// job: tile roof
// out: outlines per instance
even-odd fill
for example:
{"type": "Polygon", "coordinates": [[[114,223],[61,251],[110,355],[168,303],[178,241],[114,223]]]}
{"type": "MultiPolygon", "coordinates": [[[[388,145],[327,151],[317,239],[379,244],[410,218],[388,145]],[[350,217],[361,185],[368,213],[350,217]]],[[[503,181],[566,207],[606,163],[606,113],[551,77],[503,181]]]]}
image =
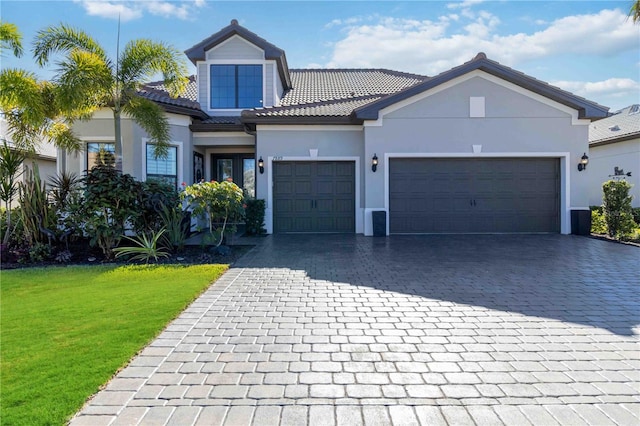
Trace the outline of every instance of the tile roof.
{"type": "Polygon", "coordinates": [[[347,117],[357,108],[363,106],[380,99],[386,95],[370,95],[334,100],[313,102],[302,104],[296,104],[288,106],[271,107],[256,109],[243,113],[243,117],[347,117]]]}
{"type": "Polygon", "coordinates": [[[640,105],[635,104],[614,112],[611,116],[596,121],[590,124],[589,129],[589,144],[599,143],[607,141],[611,141],[622,138],[628,138],[635,134],[640,138],[640,105]]]}
{"type": "Polygon", "coordinates": [[[467,62],[394,94],[388,96],[370,105],[366,105],[353,112],[357,118],[366,120],[377,119],[379,111],[393,104],[423,92],[475,70],[480,70],[500,78],[538,94],[575,109],[579,111],[579,118],[587,118],[596,119],[606,116],[608,108],[578,96],[487,58],[483,52],[479,52],[473,59],[467,62]]]}
{"type": "Polygon", "coordinates": [[[291,76],[293,88],[287,92],[281,101],[279,106],[288,106],[374,95],[380,95],[394,93],[428,79],[428,77],[383,69],[291,69],[291,76]]]}
{"type": "Polygon", "coordinates": [[[139,95],[146,98],[162,104],[181,107],[201,112],[200,106],[197,100],[197,84],[195,76],[189,76],[189,82],[184,92],[176,98],[171,98],[167,90],[162,81],[151,82],[143,86],[138,92],[139,95]]]}

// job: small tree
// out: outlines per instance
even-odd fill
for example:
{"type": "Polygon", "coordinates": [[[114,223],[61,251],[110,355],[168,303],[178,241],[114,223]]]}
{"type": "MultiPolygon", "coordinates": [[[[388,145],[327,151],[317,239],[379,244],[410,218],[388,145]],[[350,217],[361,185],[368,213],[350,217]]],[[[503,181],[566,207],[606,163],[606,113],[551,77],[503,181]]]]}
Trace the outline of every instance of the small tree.
{"type": "Polygon", "coordinates": [[[632,198],[629,194],[631,184],[624,180],[609,180],[603,184],[603,210],[608,229],[609,236],[618,239],[627,235],[632,231],[634,225],[631,204],[632,198]]]}
{"type": "Polygon", "coordinates": [[[226,231],[235,232],[235,225],[232,224],[242,219],[244,213],[243,198],[243,193],[242,189],[232,182],[228,181],[218,182],[207,182],[197,183],[190,186],[186,186],[183,195],[184,199],[194,208],[194,214],[201,216],[205,216],[208,221],[208,229],[210,238],[212,238],[216,247],[221,246],[226,231]]]}
{"type": "Polygon", "coordinates": [[[0,200],[5,203],[6,213],[6,229],[5,234],[2,239],[2,244],[7,244],[9,240],[12,231],[11,216],[11,202],[18,192],[18,184],[17,180],[22,172],[22,164],[25,159],[25,154],[23,151],[11,148],[4,138],[0,147],[0,200]]]}

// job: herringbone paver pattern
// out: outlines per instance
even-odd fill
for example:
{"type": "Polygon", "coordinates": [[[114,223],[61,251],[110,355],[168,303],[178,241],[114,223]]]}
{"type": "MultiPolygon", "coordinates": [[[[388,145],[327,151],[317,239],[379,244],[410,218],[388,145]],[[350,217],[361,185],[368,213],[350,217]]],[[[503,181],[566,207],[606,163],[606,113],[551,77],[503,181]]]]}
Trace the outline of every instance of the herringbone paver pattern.
{"type": "Polygon", "coordinates": [[[573,236],[450,236],[373,238],[333,235],[268,237],[196,301],[77,415],[71,424],[274,425],[412,425],[510,425],[595,424],[640,425],[639,265],[640,252],[637,248],[573,236]]]}

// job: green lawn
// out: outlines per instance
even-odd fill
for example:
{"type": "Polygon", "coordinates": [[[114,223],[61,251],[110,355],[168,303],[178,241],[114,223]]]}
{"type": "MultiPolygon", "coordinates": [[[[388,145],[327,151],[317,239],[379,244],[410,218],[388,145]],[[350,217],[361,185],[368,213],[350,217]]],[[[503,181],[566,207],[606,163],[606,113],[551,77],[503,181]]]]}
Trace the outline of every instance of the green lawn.
{"type": "Polygon", "coordinates": [[[191,302],[227,269],[227,265],[197,265],[191,266],[120,266],[60,267],[2,271],[0,277],[0,422],[4,425],[18,425],[63,424],[106,382],[191,302]]]}

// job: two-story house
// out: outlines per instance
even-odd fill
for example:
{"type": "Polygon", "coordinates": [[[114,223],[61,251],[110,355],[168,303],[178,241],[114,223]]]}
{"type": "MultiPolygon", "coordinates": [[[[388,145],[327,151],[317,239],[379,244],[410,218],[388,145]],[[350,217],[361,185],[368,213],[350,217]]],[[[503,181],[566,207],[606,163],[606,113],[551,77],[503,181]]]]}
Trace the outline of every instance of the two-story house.
{"type": "MultiPolygon", "coordinates": [[[[156,176],[179,183],[231,178],[251,196],[266,200],[266,227],[269,233],[298,232],[333,232],[374,234],[373,217],[382,224],[383,234],[412,233],[539,232],[570,233],[572,212],[588,210],[588,169],[580,163],[588,149],[588,128],[592,119],[606,117],[608,109],[490,60],[483,53],[455,68],[431,77],[381,69],[289,69],[285,52],[232,20],[231,24],[184,52],[198,69],[183,96],[171,100],[161,84],[149,84],[140,94],[164,106],[171,125],[172,143],[167,159],[154,159],[146,132],[129,120],[123,120],[123,170],[142,180],[156,176]]],[[[64,167],[80,172],[93,165],[99,153],[113,149],[113,122],[108,112],[76,127],[87,144],[86,153],[61,157],[64,167]]]]}

